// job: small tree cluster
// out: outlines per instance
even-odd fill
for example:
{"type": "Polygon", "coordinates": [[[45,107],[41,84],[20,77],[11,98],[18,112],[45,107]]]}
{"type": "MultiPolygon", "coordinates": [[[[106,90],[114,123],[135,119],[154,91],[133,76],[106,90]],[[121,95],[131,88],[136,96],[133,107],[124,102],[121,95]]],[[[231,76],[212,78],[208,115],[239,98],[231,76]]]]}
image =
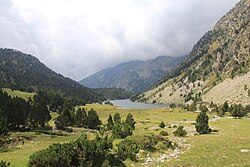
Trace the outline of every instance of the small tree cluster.
{"type": "Polygon", "coordinates": [[[231,115],[235,118],[240,118],[246,115],[247,113],[246,108],[248,107],[244,108],[241,104],[233,104],[230,109],[231,115]]]}
{"type": "Polygon", "coordinates": [[[197,105],[194,101],[193,103],[189,105],[188,103],[185,108],[187,111],[196,111],[197,110],[196,105],[197,105]]]}
{"type": "Polygon", "coordinates": [[[118,138],[124,138],[130,135],[132,135],[133,131],[135,128],[135,122],[133,117],[132,114],[129,113],[124,121],[121,120],[121,117],[119,113],[115,113],[113,117],[113,120],[111,115],[109,116],[107,126],[107,130],[112,130],[112,133],[113,137],[118,138]]]}
{"type": "Polygon", "coordinates": [[[83,127],[91,129],[95,129],[99,130],[99,126],[101,125],[101,122],[98,115],[95,110],[92,109],[89,111],[87,113],[85,109],[78,108],[78,110],[66,110],[64,111],[56,118],[55,123],[56,127],[63,130],[67,128],[65,127],[72,126],[83,127]]]}
{"type": "Polygon", "coordinates": [[[212,112],[216,112],[219,116],[223,116],[226,113],[230,113],[233,117],[238,118],[240,118],[244,116],[249,112],[250,112],[250,105],[245,106],[245,108],[243,105],[239,104],[235,104],[229,105],[228,102],[224,102],[223,104],[218,107],[216,104],[210,105],[211,109],[212,107],[212,112]]]}
{"type": "Polygon", "coordinates": [[[43,102],[39,101],[33,101],[29,100],[27,101],[21,98],[17,97],[12,97],[2,90],[0,90],[0,130],[0,135],[5,132],[13,130],[17,130],[21,127],[27,128],[25,127],[33,128],[44,127],[46,124],[51,118],[48,108],[43,102]]]}

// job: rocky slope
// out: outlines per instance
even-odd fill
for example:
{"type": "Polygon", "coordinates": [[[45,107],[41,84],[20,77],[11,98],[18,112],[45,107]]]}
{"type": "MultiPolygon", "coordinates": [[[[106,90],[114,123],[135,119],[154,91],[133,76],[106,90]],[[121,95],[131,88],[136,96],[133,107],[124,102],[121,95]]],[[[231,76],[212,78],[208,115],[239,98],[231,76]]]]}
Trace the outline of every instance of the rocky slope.
{"type": "Polygon", "coordinates": [[[249,23],[250,17],[250,0],[241,0],[238,4],[217,22],[213,29],[205,34],[197,43],[193,48],[185,62],[184,62],[168,77],[164,79],[151,90],[137,96],[136,99],[139,101],[162,103],[190,103],[200,101],[219,103],[226,101],[248,104],[250,103],[250,97],[246,94],[250,88],[250,79],[249,75],[250,67],[250,27],[249,23]]]}
{"type": "Polygon", "coordinates": [[[93,88],[109,88],[111,87],[122,88],[128,91],[134,92],[136,93],[144,91],[148,89],[164,77],[174,68],[179,65],[183,57],[160,56],[152,60],[142,61],[132,61],[120,64],[112,68],[105,69],[90,76],[78,82],[85,86],[93,88]]]}

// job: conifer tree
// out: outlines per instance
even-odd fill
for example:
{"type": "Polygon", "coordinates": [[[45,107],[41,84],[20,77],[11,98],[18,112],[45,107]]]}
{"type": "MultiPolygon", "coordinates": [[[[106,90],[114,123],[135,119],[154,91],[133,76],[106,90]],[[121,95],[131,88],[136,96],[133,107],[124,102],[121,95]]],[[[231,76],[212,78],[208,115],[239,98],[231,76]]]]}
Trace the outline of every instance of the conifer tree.
{"type": "Polygon", "coordinates": [[[126,118],[125,123],[126,124],[132,128],[134,131],[135,127],[135,123],[137,122],[135,122],[133,117],[131,113],[129,113],[126,118]]]}
{"type": "Polygon", "coordinates": [[[121,117],[119,113],[115,113],[114,116],[114,123],[118,123],[121,124],[121,117]]]}
{"type": "Polygon", "coordinates": [[[195,125],[196,131],[200,134],[207,134],[211,132],[211,128],[210,130],[208,123],[209,118],[207,114],[206,115],[207,109],[205,106],[201,106],[203,107],[199,107],[201,108],[201,112],[199,114],[196,119],[196,123],[195,125]]]}
{"type": "Polygon", "coordinates": [[[107,130],[112,130],[112,129],[114,125],[114,123],[111,115],[110,113],[108,120],[107,126],[107,130]]]}

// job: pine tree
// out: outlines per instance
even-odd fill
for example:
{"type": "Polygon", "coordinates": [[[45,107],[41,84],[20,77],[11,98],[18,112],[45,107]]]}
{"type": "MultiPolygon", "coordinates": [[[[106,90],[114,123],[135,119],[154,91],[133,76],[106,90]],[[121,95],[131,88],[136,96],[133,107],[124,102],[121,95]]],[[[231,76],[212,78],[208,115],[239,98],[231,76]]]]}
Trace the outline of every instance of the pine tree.
{"type": "Polygon", "coordinates": [[[3,133],[4,134],[8,131],[7,126],[7,122],[6,117],[4,113],[0,107],[0,137],[3,133]]]}
{"type": "Polygon", "coordinates": [[[83,118],[84,120],[83,115],[83,110],[82,112],[81,108],[78,108],[76,112],[74,120],[74,124],[79,127],[82,127],[83,125],[83,118]]]}
{"type": "Polygon", "coordinates": [[[229,111],[229,106],[227,102],[228,101],[224,102],[223,107],[222,105],[222,110],[224,113],[229,111]]]}
{"type": "Polygon", "coordinates": [[[34,104],[31,112],[30,113],[29,117],[29,121],[32,127],[44,126],[51,118],[51,117],[50,113],[46,105],[39,103],[35,104],[34,104]]]}
{"type": "Polygon", "coordinates": [[[114,116],[114,123],[118,123],[121,124],[121,117],[119,113],[115,113],[114,116]]]}
{"type": "Polygon", "coordinates": [[[108,120],[107,126],[107,130],[112,130],[113,126],[114,126],[114,124],[111,114],[110,114],[108,119],[107,122],[108,120]]]}
{"type": "Polygon", "coordinates": [[[126,118],[125,123],[126,124],[130,126],[134,131],[135,128],[135,123],[137,122],[135,122],[133,117],[131,113],[129,113],[126,118]]]}
{"type": "Polygon", "coordinates": [[[101,125],[101,122],[98,115],[95,110],[91,109],[92,110],[88,111],[88,128],[93,129],[98,129],[99,131],[99,125],[101,125]]]}
{"type": "Polygon", "coordinates": [[[205,107],[201,107],[201,111],[199,115],[197,116],[196,121],[195,127],[197,132],[200,134],[207,134],[211,132],[211,128],[210,130],[208,123],[209,118],[207,114],[206,115],[206,111],[207,111],[205,107]]]}
{"type": "Polygon", "coordinates": [[[165,128],[165,123],[162,121],[159,125],[160,128],[165,128]]]}

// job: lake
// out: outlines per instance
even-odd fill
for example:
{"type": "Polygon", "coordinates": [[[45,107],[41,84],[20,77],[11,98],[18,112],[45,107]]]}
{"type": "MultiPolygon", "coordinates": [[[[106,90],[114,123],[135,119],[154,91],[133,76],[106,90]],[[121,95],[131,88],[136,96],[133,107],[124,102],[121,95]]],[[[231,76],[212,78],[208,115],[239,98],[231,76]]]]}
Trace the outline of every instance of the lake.
{"type": "Polygon", "coordinates": [[[133,109],[139,109],[154,108],[165,108],[170,106],[166,104],[149,104],[136,102],[132,102],[132,101],[128,99],[124,99],[122,100],[110,100],[111,103],[113,103],[113,105],[121,107],[122,108],[131,109],[135,108],[133,109]]]}

